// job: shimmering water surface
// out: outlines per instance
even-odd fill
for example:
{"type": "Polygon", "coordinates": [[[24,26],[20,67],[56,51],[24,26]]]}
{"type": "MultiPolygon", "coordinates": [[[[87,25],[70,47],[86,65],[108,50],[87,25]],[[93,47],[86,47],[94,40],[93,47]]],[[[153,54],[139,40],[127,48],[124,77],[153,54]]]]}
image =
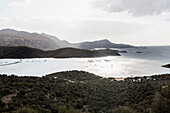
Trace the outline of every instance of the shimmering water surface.
{"type": "Polygon", "coordinates": [[[161,67],[161,66],[165,64],[170,63],[170,46],[165,46],[159,47],[161,46],[157,47],[137,48],[119,49],[121,50],[125,50],[128,52],[126,53],[121,53],[121,56],[112,56],[96,58],[74,58],[62,59],[46,58],[24,59],[0,59],[0,74],[7,74],[9,75],[14,74],[20,76],[41,76],[52,73],[57,72],[71,70],[82,70],[87,71],[91,73],[105,77],[117,77],[115,78],[134,76],[149,76],[155,74],[157,74],[170,73],[170,69],[165,68],[161,67]],[[142,52],[140,53],[136,53],[137,51],[142,52]]]}

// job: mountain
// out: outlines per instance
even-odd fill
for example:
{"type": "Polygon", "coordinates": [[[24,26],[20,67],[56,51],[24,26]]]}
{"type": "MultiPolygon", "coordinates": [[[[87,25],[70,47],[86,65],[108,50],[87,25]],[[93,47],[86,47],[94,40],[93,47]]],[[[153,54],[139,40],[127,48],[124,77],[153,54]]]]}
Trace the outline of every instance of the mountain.
{"type": "Polygon", "coordinates": [[[85,42],[74,44],[79,48],[87,49],[102,48],[131,48],[135,46],[124,44],[117,44],[113,43],[106,39],[103,40],[96,41],[90,42],[85,42]]]}
{"type": "Polygon", "coordinates": [[[2,47],[1,45],[0,50],[0,58],[74,58],[72,57],[77,58],[91,57],[95,57],[112,56],[120,56],[119,51],[115,50],[105,49],[107,50],[94,50],[94,51],[82,49],[72,48],[63,48],[51,51],[45,51],[38,49],[26,47],[2,47]]]}
{"type": "Polygon", "coordinates": [[[97,41],[90,42],[74,43],[70,43],[64,40],[61,40],[54,36],[43,33],[41,34],[35,33],[31,33],[23,31],[19,31],[12,29],[2,29],[4,30],[0,30],[0,46],[5,46],[9,47],[16,46],[25,46],[29,47],[34,48],[45,50],[53,50],[61,48],[69,47],[73,47],[82,49],[86,49],[103,48],[129,48],[134,46],[122,44],[117,44],[113,43],[106,39],[97,41]]]}
{"type": "Polygon", "coordinates": [[[53,50],[61,47],[59,46],[61,45],[58,45],[52,40],[40,34],[36,33],[30,33],[22,31],[19,31],[11,29],[2,29],[4,30],[0,30],[0,46],[25,46],[29,47],[36,48],[44,50],[53,50]]]}
{"type": "Polygon", "coordinates": [[[50,39],[54,41],[60,48],[69,47],[74,47],[72,44],[65,40],[61,40],[59,39],[55,36],[50,35],[43,33],[41,35],[45,36],[45,37],[50,39]]]}

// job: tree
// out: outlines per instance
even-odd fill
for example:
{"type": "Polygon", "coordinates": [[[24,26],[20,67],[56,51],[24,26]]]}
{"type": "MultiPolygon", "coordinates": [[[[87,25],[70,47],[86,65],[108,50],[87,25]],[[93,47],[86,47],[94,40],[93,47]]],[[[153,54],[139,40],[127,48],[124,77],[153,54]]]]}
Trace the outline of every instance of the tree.
{"type": "Polygon", "coordinates": [[[59,106],[58,111],[58,113],[66,113],[67,112],[67,108],[64,104],[64,106],[59,106]]]}
{"type": "Polygon", "coordinates": [[[66,113],[80,113],[82,112],[78,110],[73,108],[72,106],[66,113]]]}
{"type": "Polygon", "coordinates": [[[168,113],[170,110],[170,83],[169,81],[168,85],[163,87],[161,93],[159,92],[156,93],[154,100],[152,104],[152,112],[155,113],[168,113]]]}
{"type": "Polygon", "coordinates": [[[126,106],[120,106],[116,108],[113,110],[113,113],[137,113],[134,111],[130,108],[126,106]]]}
{"type": "Polygon", "coordinates": [[[23,108],[18,109],[16,112],[13,113],[39,113],[33,109],[25,107],[23,108]]]}
{"type": "Polygon", "coordinates": [[[4,52],[0,51],[0,58],[3,58],[3,53],[4,52]]]}

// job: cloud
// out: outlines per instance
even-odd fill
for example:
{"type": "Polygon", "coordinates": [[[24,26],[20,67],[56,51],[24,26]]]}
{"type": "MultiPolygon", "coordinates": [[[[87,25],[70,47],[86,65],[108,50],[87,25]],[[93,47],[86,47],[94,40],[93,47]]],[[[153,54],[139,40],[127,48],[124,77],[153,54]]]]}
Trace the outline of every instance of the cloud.
{"type": "Polygon", "coordinates": [[[137,16],[154,15],[159,15],[163,13],[164,12],[170,12],[170,0],[96,0],[92,2],[92,6],[93,6],[102,10],[107,11],[111,13],[117,12],[121,13],[119,12],[126,12],[132,14],[133,16],[137,16]]]}
{"type": "Polygon", "coordinates": [[[114,38],[123,36],[137,32],[142,30],[145,29],[146,26],[142,24],[134,22],[127,22],[109,19],[83,19],[67,22],[69,21],[65,21],[54,18],[39,17],[25,18],[19,17],[9,18],[1,16],[0,21],[0,28],[7,28],[7,27],[16,29],[29,31],[34,32],[34,31],[39,32],[46,32],[50,34],[53,34],[61,38],[62,39],[66,39],[74,42],[86,40],[94,40],[98,38],[114,38]]]}
{"type": "Polygon", "coordinates": [[[116,20],[104,19],[87,19],[89,20],[85,20],[80,23],[79,24],[79,28],[81,28],[80,31],[81,29],[84,34],[96,35],[94,34],[100,35],[100,34],[104,35],[113,36],[126,35],[130,33],[137,32],[139,30],[143,29],[144,26],[146,26],[136,22],[128,22],[116,20]]]}
{"type": "Polygon", "coordinates": [[[0,29],[9,28],[15,29],[28,31],[33,32],[37,32],[41,33],[44,32],[60,35],[62,32],[65,33],[65,29],[67,28],[67,25],[63,22],[58,19],[54,18],[40,17],[30,17],[26,18],[22,17],[15,17],[11,18],[5,17],[0,15],[0,29]]]}
{"type": "Polygon", "coordinates": [[[142,23],[137,21],[127,21],[116,19],[80,19],[68,22],[69,21],[64,21],[61,19],[54,18],[48,17],[30,17],[26,18],[22,17],[15,17],[11,18],[2,16],[0,14],[0,29],[9,28],[20,30],[22,30],[32,32],[36,32],[40,33],[44,32],[48,34],[51,34],[56,36],[62,40],[67,40],[70,42],[80,42],[90,40],[97,40],[106,38],[110,40],[115,43],[126,43],[136,45],[151,45],[149,44],[158,45],[168,45],[170,41],[170,37],[169,39],[170,33],[169,31],[170,27],[170,22],[168,21],[152,23],[145,23],[147,22],[142,23]]]}
{"type": "Polygon", "coordinates": [[[170,19],[165,20],[168,21],[170,21],[170,19]]]}
{"type": "Polygon", "coordinates": [[[27,4],[31,3],[32,0],[9,0],[5,3],[9,4],[13,4],[11,5],[16,4],[27,4]]]}
{"type": "Polygon", "coordinates": [[[116,20],[102,19],[88,19],[77,23],[77,26],[73,26],[72,30],[70,31],[74,34],[74,38],[76,38],[81,41],[84,40],[97,40],[106,38],[113,41],[114,42],[118,42],[122,43],[122,41],[124,42],[128,42],[129,39],[128,35],[135,34],[136,34],[141,31],[142,31],[148,27],[147,25],[135,22],[129,22],[116,20]],[[79,37],[83,38],[82,39],[78,39],[78,36],[79,37]]]}

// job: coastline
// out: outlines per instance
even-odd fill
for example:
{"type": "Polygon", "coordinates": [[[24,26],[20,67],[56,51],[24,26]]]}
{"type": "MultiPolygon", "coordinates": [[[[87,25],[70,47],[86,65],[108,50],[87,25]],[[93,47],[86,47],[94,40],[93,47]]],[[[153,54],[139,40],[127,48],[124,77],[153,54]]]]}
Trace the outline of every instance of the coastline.
{"type": "Polygon", "coordinates": [[[150,79],[150,77],[155,76],[167,75],[170,76],[170,73],[163,73],[155,74],[140,76],[142,75],[138,76],[135,76],[131,77],[133,76],[129,77],[131,76],[121,77],[109,77],[111,76],[107,77],[106,77],[92,73],[87,71],[79,70],[67,70],[69,71],[64,71],[54,72],[47,74],[41,75],[43,76],[33,75],[32,76],[27,74],[26,74],[22,76],[15,74],[6,74],[0,73],[0,77],[2,75],[10,76],[9,77],[11,76],[22,77],[20,78],[25,77],[36,77],[41,78],[57,74],[57,75],[63,73],[71,73],[69,72],[73,73],[72,72],[80,73],[84,73],[88,74],[93,75],[102,79],[109,79],[119,81],[124,81],[126,79],[136,79],[145,78],[150,79]]]}

